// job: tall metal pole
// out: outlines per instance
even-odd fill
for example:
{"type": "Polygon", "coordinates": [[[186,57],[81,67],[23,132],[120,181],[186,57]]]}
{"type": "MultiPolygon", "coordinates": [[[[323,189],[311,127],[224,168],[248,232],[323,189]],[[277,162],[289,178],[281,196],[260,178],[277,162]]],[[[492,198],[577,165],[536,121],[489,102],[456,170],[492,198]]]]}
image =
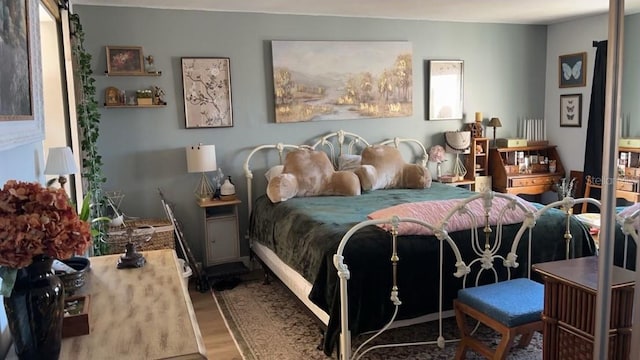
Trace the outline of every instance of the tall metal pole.
{"type": "Polygon", "coordinates": [[[608,353],[611,300],[611,291],[613,256],[616,223],[615,218],[617,167],[617,153],[620,115],[623,51],[624,7],[624,0],[610,0],[609,7],[609,16],[605,105],[605,122],[603,138],[602,197],[602,218],[600,238],[604,240],[600,242],[600,251],[598,265],[598,290],[596,298],[595,338],[593,359],[608,359],[608,353]]]}

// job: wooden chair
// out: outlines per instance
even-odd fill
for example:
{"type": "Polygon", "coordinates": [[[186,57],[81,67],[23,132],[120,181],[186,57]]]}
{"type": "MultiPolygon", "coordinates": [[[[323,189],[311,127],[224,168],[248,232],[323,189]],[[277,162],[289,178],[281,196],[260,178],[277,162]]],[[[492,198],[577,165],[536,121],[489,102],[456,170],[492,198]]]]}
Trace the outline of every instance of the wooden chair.
{"type": "MultiPolygon", "coordinates": [[[[616,198],[621,198],[633,203],[640,202],[640,193],[624,190],[616,189],[616,198]]],[[[584,195],[584,199],[590,197],[591,188],[595,188],[602,189],[601,185],[593,183],[591,176],[587,176],[584,195]]],[[[587,213],[587,204],[586,202],[582,204],[581,213],[587,213]]]]}

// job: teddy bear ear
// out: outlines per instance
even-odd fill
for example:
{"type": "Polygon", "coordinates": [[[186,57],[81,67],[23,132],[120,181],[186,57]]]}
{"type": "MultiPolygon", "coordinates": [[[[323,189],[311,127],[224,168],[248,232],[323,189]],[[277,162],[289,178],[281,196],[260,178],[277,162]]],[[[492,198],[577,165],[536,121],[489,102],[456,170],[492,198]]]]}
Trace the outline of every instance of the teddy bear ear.
{"type": "Polygon", "coordinates": [[[269,182],[267,188],[267,195],[270,200],[274,203],[282,202],[294,197],[297,193],[298,189],[298,184],[297,180],[293,174],[287,173],[283,173],[272,178],[269,182]]]}

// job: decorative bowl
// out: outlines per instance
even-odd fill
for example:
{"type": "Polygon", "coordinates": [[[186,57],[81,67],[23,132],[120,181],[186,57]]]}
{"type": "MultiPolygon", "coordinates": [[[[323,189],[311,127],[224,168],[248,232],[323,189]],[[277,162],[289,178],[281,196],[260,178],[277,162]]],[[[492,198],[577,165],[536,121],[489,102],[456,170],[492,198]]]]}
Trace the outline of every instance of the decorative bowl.
{"type": "Polygon", "coordinates": [[[56,273],[62,282],[64,287],[65,297],[71,296],[86,283],[86,275],[90,269],[90,263],[89,259],[82,257],[73,257],[66,260],[62,260],[63,263],[78,271],[71,273],[56,273]]]}

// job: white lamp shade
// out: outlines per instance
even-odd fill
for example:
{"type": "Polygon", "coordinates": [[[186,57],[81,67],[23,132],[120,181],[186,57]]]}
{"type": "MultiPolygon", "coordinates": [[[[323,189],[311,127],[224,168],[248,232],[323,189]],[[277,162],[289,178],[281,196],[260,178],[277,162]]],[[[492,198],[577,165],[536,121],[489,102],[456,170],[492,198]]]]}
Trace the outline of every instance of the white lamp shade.
{"type": "Polygon", "coordinates": [[[73,174],[77,172],[77,169],[75,161],[73,157],[73,153],[69,147],[54,147],[49,149],[48,155],[44,172],[44,174],[49,175],[62,175],[73,174]]]}
{"type": "Polygon", "coordinates": [[[215,149],[215,145],[204,145],[200,144],[198,145],[188,146],[186,149],[187,164],[188,172],[191,173],[215,171],[217,169],[215,149]]]}
{"type": "Polygon", "coordinates": [[[450,153],[458,153],[460,154],[469,152],[471,141],[471,135],[470,131],[449,131],[445,133],[446,151],[450,153]]]}

